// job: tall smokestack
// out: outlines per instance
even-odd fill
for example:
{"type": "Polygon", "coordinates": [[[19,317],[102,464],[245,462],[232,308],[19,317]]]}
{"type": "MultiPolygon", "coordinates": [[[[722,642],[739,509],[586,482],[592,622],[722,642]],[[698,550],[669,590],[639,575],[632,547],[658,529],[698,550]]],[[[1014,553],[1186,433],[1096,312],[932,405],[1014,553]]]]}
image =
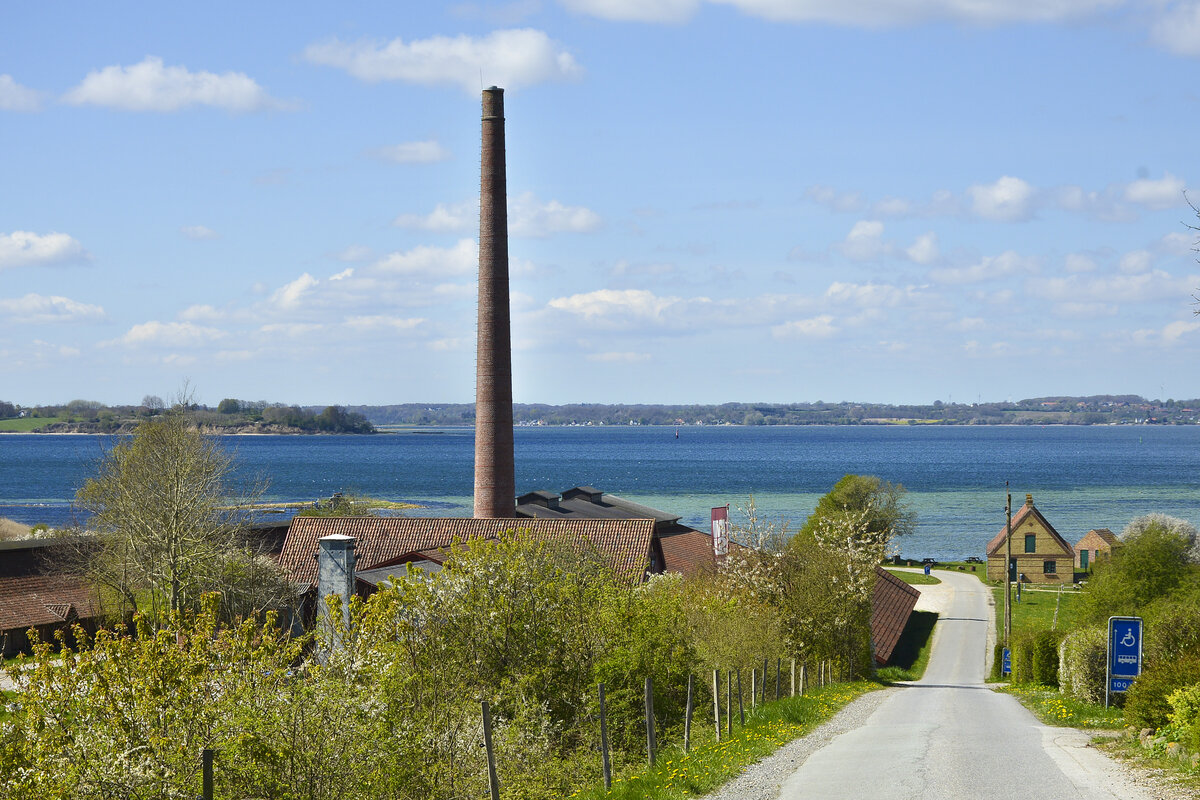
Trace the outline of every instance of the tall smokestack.
{"type": "Polygon", "coordinates": [[[503,90],[493,86],[483,91],[478,298],[474,518],[515,518],[515,494],[509,292],[503,90]]]}

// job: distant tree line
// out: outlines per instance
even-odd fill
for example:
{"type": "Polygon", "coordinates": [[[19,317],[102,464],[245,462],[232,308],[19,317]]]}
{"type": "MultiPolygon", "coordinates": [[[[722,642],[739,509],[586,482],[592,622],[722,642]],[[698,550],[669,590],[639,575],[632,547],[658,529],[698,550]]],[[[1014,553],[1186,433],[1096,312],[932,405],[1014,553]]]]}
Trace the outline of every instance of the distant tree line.
{"type": "MultiPolygon", "coordinates": [[[[1012,402],[980,403],[945,403],[940,400],[928,405],[899,405],[849,402],[829,403],[822,402],[774,404],[760,403],[728,403],[716,405],[588,404],[514,404],[514,421],[520,425],[857,425],[914,423],[952,425],[1007,424],[1194,424],[1200,421],[1200,400],[1150,400],[1134,395],[1101,395],[1084,397],[1039,397],[1012,402]]],[[[473,425],[475,405],[467,403],[411,403],[381,406],[349,406],[376,425],[473,425]]]]}
{"type": "MultiPolygon", "coordinates": [[[[200,429],[230,433],[250,431],[292,433],[339,433],[366,434],[375,432],[374,425],[361,414],[340,406],[306,407],[261,401],[248,401],[226,398],[214,409],[202,404],[186,403],[178,409],[189,424],[200,429]]],[[[140,405],[107,406],[97,401],[73,400],[66,404],[24,407],[7,402],[0,402],[0,420],[22,417],[47,420],[35,430],[44,432],[131,433],[140,422],[160,416],[168,407],[158,396],[146,395],[140,405]]]]}

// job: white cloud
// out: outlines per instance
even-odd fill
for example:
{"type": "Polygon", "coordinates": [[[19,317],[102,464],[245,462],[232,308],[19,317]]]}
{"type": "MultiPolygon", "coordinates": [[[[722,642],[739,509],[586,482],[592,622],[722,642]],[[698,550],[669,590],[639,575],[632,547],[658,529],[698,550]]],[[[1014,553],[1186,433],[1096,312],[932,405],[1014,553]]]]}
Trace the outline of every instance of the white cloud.
{"type": "Polygon", "coordinates": [[[680,23],[691,17],[700,4],[700,0],[560,0],[561,4],[571,11],[613,21],[654,22],[680,23]]]}
{"type": "Polygon", "coordinates": [[[971,201],[971,209],[974,214],[982,218],[994,221],[1017,221],[1028,219],[1032,213],[1032,203],[1035,193],[1033,187],[1022,179],[1004,175],[993,184],[977,184],[968,188],[967,194],[971,201]]]}
{"type": "Polygon", "coordinates": [[[177,315],[180,320],[192,322],[197,322],[206,321],[210,322],[222,320],[226,318],[226,313],[217,309],[211,305],[205,304],[198,304],[188,307],[177,315]]]}
{"type": "Polygon", "coordinates": [[[319,284],[319,280],[304,272],[301,276],[276,290],[270,297],[270,304],[283,311],[294,309],[299,306],[300,302],[309,291],[319,284]]]}
{"type": "Polygon", "coordinates": [[[564,311],[590,319],[616,315],[646,320],[661,320],[667,310],[681,303],[681,297],[659,297],[646,290],[618,290],[604,289],[588,293],[577,294],[566,297],[552,299],[548,305],[552,308],[564,311]]]}
{"type": "Polygon", "coordinates": [[[806,192],[806,196],[818,204],[838,212],[851,212],[861,210],[864,204],[860,194],[851,192],[840,192],[832,187],[821,185],[813,185],[806,192]]]}
{"type": "Polygon", "coordinates": [[[997,256],[986,257],[977,263],[966,267],[949,267],[930,270],[929,277],[935,282],[941,284],[958,284],[975,283],[1003,278],[1015,275],[1036,273],[1038,268],[1036,259],[1022,256],[1012,251],[1007,251],[997,256]]]}
{"type": "Polygon", "coordinates": [[[820,315],[809,319],[792,321],[771,327],[772,335],[776,338],[828,338],[836,334],[838,330],[833,323],[833,317],[829,315],[820,315]]]}
{"type": "Polygon", "coordinates": [[[893,307],[912,297],[912,289],[907,291],[891,285],[870,283],[860,284],[841,282],[833,282],[825,293],[826,300],[852,305],[857,308],[870,308],[893,307]]]}
{"type": "Polygon", "coordinates": [[[346,326],[354,330],[362,332],[383,330],[388,331],[408,331],[426,322],[424,318],[401,318],[388,315],[368,315],[350,317],[345,320],[346,326]]]}
{"type": "Polygon", "coordinates": [[[20,85],[9,74],[0,74],[0,111],[32,112],[40,110],[41,105],[39,93],[20,85]]]}
{"type": "Polygon", "coordinates": [[[1096,263],[1089,257],[1082,254],[1068,254],[1065,259],[1065,268],[1067,272],[1072,273],[1090,272],[1096,270],[1096,263]]]}
{"type": "Polygon", "coordinates": [[[1170,343],[1174,343],[1186,335],[1194,332],[1200,329],[1200,322],[1194,321],[1175,321],[1165,326],[1162,332],[1162,338],[1164,342],[1170,343]]]}
{"type": "Polygon", "coordinates": [[[62,296],[46,296],[32,293],[17,299],[0,299],[0,319],[6,318],[14,322],[28,324],[36,324],[60,322],[89,322],[103,320],[106,316],[102,307],[78,302],[62,296]]]}
{"type": "Polygon", "coordinates": [[[105,344],[123,344],[129,346],[157,346],[161,347],[200,346],[225,337],[225,332],[215,328],[200,326],[190,322],[170,322],[151,321],[135,325],[121,337],[105,344]]]}
{"type": "Polygon", "coordinates": [[[430,277],[453,275],[457,276],[470,274],[476,270],[478,263],[478,247],[473,239],[463,239],[451,248],[445,248],[422,245],[405,252],[398,252],[390,254],[374,264],[372,269],[380,273],[430,277]]]}
{"type": "Polygon", "coordinates": [[[600,353],[590,353],[585,357],[590,361],[605,363],[614,363],[625,364],[647,362],[651,360],[651,355],[647,353],[629,352],[604,352],[600,353]]]}
{"type": "Polygon", "coordinates": [[[882,240],[883,226],[882,222],[869,220],[861,220],[856,223],[838,248],[846,257],[853,260],[864,261],[872,260],[889,255],[893,250],[892,246],[882,240]]]}
{"type": "Polygon", "coordinates": [[[161,58],[148,55],[141,63],[126,67],[115,65],[90,72],[82,82],[63,96],[65,102],[75,105],[95,105],[129,111],[173,112],[192,106],[210,106],[231,111],[244,112],[283,108],[284,104],[272,98],[252,79],[242,73],[228,72],[219,75],[211,72],[192,72],[182,66],[165,66],[161,58]]]}
{"type": "Polygon", "coordinates": [[[1031,293],[1041,295],[1047,299],[1068,302],[1092,302],[1111,303],[1118,301],[1124,303],[1166,299],[1187,299],[1200,283],[1200,276],[1177,278],[1161,270],[1157,269],[1137,274],[1097,275],[1078,274],[1063,278],[1032,279],[1027,288],[1031,293]]]}
{"type": "Polygon", "coordinates": [[[53,233],[42,235],[26,231],[15,231],[10,234],[0,233],[0,270],[11,267],[34,265],[46,265],[78,260],[86,257],[86,253],[79,242],[67,234],[53,233]]]}
{"type": "Polygon", "coordinates": [[[329,277],[328,280],[332,282],[346,280],[352,277],[355,271],[354,268],[348,268],[329,277]]]}
{"type": "Polygon", "coordinates": [[[1186,187],[1183,180],[1174,176],[1169,173],[1165,173],[1162,179],[1150,179],[1144,178],[1133,181],[1125,187],[1124,196],[1127,201],[1153,209],[1160,210],[1183,205],[1185,201],[1184,192],[1186,187]]]}
{"type": "Polygon", "coordinates": [[[521,88],[548,81],[571,79],[583,73],[572,55],[552,41],[544,32],[532,29],[499,30],[478,38],[465,35],[454,37],[439,36],[406,42],[399,38],[383,43],[373,41],[343,42],[335,38],[306,48],[303,55],[309,62],[342,69],[363,81],[397,80],[426,86],[455,85],[472,95],[479,93],[481,74],[485,84],[495,84],[507,89],[521,88]]]}
{"type": "Polygon", "coordinates": [[[928,232],[919,236],[913,244],[905,252],[909,259],[918,264],[927,265],[936,261],[940,255],[940,251],[936,234],[932,232],[928,232]]]}
{"type": "Polygon", "coordinates": [[[1195,237],[1181,233],[1170,233],[1163,236],[1157,244],[1157,248],[1163,252],[1172,255],[1185,255],[1196,248],[1197,242],[1195,237]]]}
{"type": "Polygon", "coordinates": [[[1185,56],[1200,56],[1200,2],[1186,1],[1159,7],[1164,9],[1151,26],[1151,39],[1160,46],[1172,53],[1185,56]]]}
{"type": "Polygon", "coordinates": [[[601,217],[589,209],[579,206],[566,206],[555,200],[544,203],[539,203],[531,192],[527,192],[510,199],[508,205],[510,235],[537,238],[543,238],[555,233],[565,232],[586,233],[597,230],[601,224],[601,217]]]}
{"type": "Polygon", "coordinates": [[[965,317],[958,320],[951,322],[946,325],[947,329],[962,332],[985,329],[987,327],[986,322],[982,317],[965,317]]]}
{"type": "Polygon", "coordinates": [[[434,210],[426,215],[404,214],[398,215],[392,224],[397,227],[435,232],[451,232],[467,230],[474,225],[478,208],[476,204],[464,203],[454,205],[438,204],[434,210]]]}
{"type": "Polygon", "coordinates": [[[1142,250],[1127,253],[1121,257],[1118,267],[1121,272],[1127,274],[1138,274],[1146,272],[1152,268],[1152,255],[1148,251],[1142,250]]]}
{"type": "Polygon", "coordinates": [[[194,240],[214,240],[220,237],[217,232],[203,225],[196,225],[192,226],[184,226],[180,228],[180,233],[187,238],[194,240]]]}
{"type": "Polygon", "coordinates": [[[378,158],[397,163],[414,163],[423,164],[439,162],[449,158],[451,153],[437,141],[432,139],[420,141],[406,142],[376,149],[371,153],[378,158]]]}
{"type": "Polygon", "coordinates": [[[1066,302],[1055,304],[1054,309],[1055,313],[1062,317],[1080,319],[1094,319],[1099,317],[1112,316],[1118,314],[1118,307],[1112,304],[1099,302],[1066,302]]]}
{"type": "Polygon", "coordinates": [[[750,15],[780,22],[821,22],[872,28],[906,25],[932,21],[949,21],[983,25],[1017,22],[1050,22],[1084,17],[1122,4],[1123,0],[1051,0],[1047,2],[1014,2],[1010,0],[893,0],[881,3],[858,3],[833,0],[708,0],[716,4],[731,5],[750,15]]]}

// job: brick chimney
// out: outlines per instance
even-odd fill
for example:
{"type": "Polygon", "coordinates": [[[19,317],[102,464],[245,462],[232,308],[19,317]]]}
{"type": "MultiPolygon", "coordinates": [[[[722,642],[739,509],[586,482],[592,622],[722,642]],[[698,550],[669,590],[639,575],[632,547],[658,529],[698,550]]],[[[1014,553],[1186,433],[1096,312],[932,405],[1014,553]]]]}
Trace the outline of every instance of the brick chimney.
{"type": "Polygon", "coordinates": [[[515,494],[507,225],[505,147],[503,107],[503,90],[494,86],[483,90],[479,251],[474,500],[474,518],[515,518],[515,494]]]}

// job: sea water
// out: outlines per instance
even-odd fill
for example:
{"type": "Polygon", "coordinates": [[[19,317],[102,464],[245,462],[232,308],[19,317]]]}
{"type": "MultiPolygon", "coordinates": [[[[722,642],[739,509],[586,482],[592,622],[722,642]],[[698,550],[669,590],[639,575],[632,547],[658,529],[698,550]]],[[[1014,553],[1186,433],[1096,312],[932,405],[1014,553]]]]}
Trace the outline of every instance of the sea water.
{"type": "MultiPolygon", "coordinates": [[[[821,496],[845,473],[870,474],[903,485],[918,517],[917,531],[897,544],[906,557],[948,559],[983,554],[984,543],[1004,526],[1005,480],[1010,483],[1015,511],[1031,492],[1038,507],[1071,544],[1092,528],[1106,527],[1118,532],[1134,517],[1157,510],[1200,523],[1200,426],[825,426],[698,427],[612,426],[524,428],[515,429],[517,491],[561,490],[586,485],[680,515],[685,523],[706,529],[712,507],[730,505],[734,520],[752,497],[761,518],[801,525],[821,496]]],[[[222,436],[236,462],[235,481],[266,483],[265,501],[317,500],[340,490],[419,504],[413,515],[470,516],[474,433],[468,428],[446,428],[367,436],[222,436]]],[[[68,524],[72,518],[71,500],[112,440],[97,436],[0,434],[0,515],[28,523],[68,524]]]]}

